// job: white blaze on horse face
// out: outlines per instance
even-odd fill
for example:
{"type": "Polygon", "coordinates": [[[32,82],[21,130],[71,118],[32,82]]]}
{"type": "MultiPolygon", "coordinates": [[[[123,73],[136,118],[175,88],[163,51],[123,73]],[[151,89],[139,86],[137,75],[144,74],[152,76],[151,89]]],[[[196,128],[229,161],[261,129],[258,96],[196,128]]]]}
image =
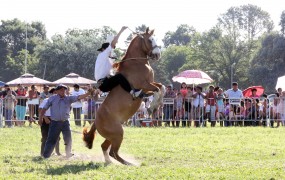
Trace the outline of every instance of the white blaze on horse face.
{"type": "Polygon", "coordinates": [[[152,47],[153,48],[152,53],[154,56],[156,60],[160,59],[161,53],[159,46],[157,46],[157,44],[153,36],[150,36],[149,39],[151,41],[152,47]]]}

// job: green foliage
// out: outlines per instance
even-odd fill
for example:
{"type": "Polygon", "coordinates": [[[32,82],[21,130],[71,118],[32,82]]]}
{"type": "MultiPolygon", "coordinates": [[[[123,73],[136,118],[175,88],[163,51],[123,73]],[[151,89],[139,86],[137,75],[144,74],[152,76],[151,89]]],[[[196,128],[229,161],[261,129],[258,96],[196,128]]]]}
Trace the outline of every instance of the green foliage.
{"type": "Polygon", "coordinates": [[[281,27],[281,32],[284,37],[285,33],[285,10],[284,10],[281,15],[280,19],[280,23],[279,24],[281,27]]]}
{"type": "Polygon", "coordinates": [[[109,27],[105,26],[101,29],[82,30],[78,29],[71,29],[66,32],[65,36],[59,35],[54,35],[51,42],[47,42],[39,51],[40,60],[38,69],[40,70],[39,73],[44,72],[45,65],[46,63],[46,79],[54,81],[72,72],[76,73],[87,78],[94,79],[94,67],[96,58],[98,54],[97,50],[105,40],[108,34],[115,34],[115,31],[109,27]]]}
{"type": "MultiPolygon", "coordinates": [[[[273,91],[277,77],[284,74],[284,41],[285,14],[283,10],[280,18],[281,34],[271,32],[274,26],[268,13],[255,5],[248,4],[242,6],[229,8],[226,12],[220,15],[216,26],[205,32],[196,32],[195,28],[186,24],[179,25],[175,31],[168,31],[165,35],[163,39],[164,46],[162,50],[162,57],[160,61],[151,63],[155,73],[155,81],[165,84],[172,83],[172,77],[176,75],[181,71],[189,69],[197,69],[205,71],[214,79],[216,84],[224,88],[228,88],[231,80],[231,70],[233,70],[233,80],[240,82],[240,88],[245,88],[252,85],[261,85],[265,86],[267,91],[273,91]]],[[[111,27],[106,26],[96,29],[70,29],[66,31],[65,35],[57,35],[52,36],[51,40],[47,40],[45,26],[40,22],[34,22],[27,24],[17,19],[2,21],[0,28],[0,80],[7,81],[13,79],[24,73],[25,49],[25,35],[27,26],[27,36],[28,42],[27,51],[28,72],[40,77],[45,74],[45,79],[52,81],[56,80],[72,72],[79,74],[82,76],[93,79],[95,61],[98,54],[97,50],[105,40],[108,34],[117,34],[111,27]]],[[[144,24],[135,28],[135,31],[145,31],[147,26],[144,24]]],[[[115,52],[119,58],[123,54],[118,48],[115,52]]],[[[132,39],[132,33],[127,39],[126,43],[132,39]]]]}
{"type": "MultiPolygon", "coordinates": [[[[143,25],[136,27],[134,31],[137,33],[141,33],[146,31],[147,27],[145,24],[141,24],[143,25]]],[[[132,37],[136,34],[133,34],[134,32],[130,34],[127,38],[127,42],[129,42],[134,38],[132,37]]]]}
{"type": "MultiPolygon", "coordinates": [[[[97,134],[92,151],[88,149],[82,144],[81,134],[72,133],[74,157],[68,160],[63,157],[54,156],[46,160],[39,157],[41,140],[40,137],[40,127],[35,127],[31,128],[27,127],[19,128],[0,128],[0,136],[3,137],[0,143],[0,175],[1,179],[285,179],[284,164],[284,160],[285,156],[284,152],[285,146],[283,142],[285,130],[284,128],[243,127],[221,128],[140,128],[132,128],[128,127],[124,128],[124,139],[120,151],[120,155],[138,166],[126,166],[118,164],[115,160],[111,159],[115,164],[104,166],[103,157],[100,145],[103,141],[103,138],[97,134]]],[[[63,155],[64,149],[63,141],[61,138],[60,143],[60,150],[63,155]]],[[[72,130],[81,131],[81,128],[72,126],[72,130]]]]}
{"type": "MultiPolygon", "coordinates": [[[[24,70],[25,55],[26,41],[26,30],[27,32],[27,59],[28,65],[30,65],[38,62],[38,60],[35,51],[37,46],[41,45],[46,38],[46,31],[44,25],[40,22],[32,22],[31,24],[27,24],[17,19],[12,19],[14,20],[1,21],[2,23],[0,26],[0,72],[1,70],[0,78],[5,81],[11,80],[23,74],[24,70]]],[[[29,71],[35,67],[28,66],[29,71]]]]}
{"type": "Polygon", "coordinates": [[[170,46],[162,52],[162,58],[154,68],[155,76],[159,76],[160,77],[159,82],[161,82],[164,84],[168,84],[172,82],[172,77],[178,74],[179,71],[181,71],[180,68],[190,59],[191,55],[191,49],[185,46],[180,46],[172,45],[174,46],[170,46]]]}
{"type": "Polygon", "coordinates": [[[259,50],[255,57],[253,59],[251,63],[251,70],[250,75],[253,82],[257,84],[261,84],[265,87],[267,91],[273,93],[275,88],[277,78],[284,75],[285,59],[285,37],[276,33],[272,33],[270,34],[265,36],[262,41],[262,46],[259,50]]]}
{"type": "Polygon", "coordinates": [[[186,45],[191,42],[192,36],[194,36],[196,32],[195,28],[193,27],[191,27],[186,24],[181,24],[183,25],[178,26],[176,31],[174,32],[168,31],[165,35],[164,39],[162,40],[164,44],[165,47],[167,47],[171,45],[178,45],[176,46],[182,45],[186,45]]]}

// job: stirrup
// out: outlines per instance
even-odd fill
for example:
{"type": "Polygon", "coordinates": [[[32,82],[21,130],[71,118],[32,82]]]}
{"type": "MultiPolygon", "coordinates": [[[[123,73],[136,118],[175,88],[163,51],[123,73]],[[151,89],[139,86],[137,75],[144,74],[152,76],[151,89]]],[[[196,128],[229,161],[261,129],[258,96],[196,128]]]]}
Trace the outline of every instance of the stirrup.
{"type": "Polygon", "coordinates": [[[143,92],[142,93],[142,89],[138,90],[134,89],[130,91],[130,93],[133,97],[134,99],[140,97],[140,96],[143,92]]]}

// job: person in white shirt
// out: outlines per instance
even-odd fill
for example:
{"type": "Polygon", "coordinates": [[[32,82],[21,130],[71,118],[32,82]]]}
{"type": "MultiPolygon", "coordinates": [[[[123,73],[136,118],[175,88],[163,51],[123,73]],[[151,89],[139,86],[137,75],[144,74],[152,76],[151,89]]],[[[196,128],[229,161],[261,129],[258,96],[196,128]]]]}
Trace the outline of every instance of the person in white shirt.
{"type": "MultiPolygon", "coordinates": [[[[71,104],[73,111],[74,119],[76,127],[77,126],[81,126],[81,118],[82,108],[83,104],[82,104],[81,100],[79,100],[71,104]]],[[[86,93],[85,92],[83,89],[82,90],[78,84],[73,85],[74,89],[71,94],[73,96],[78,96],[86,93]]]]}
{"type": "Polygon", "coordinates": [[[96,81],[99,85],[99,89],[103,92],[107,92],[112,90],[112,89],[118,85],[122,85],[120,86],[126,91],[131,93],[134,97],[138,97],[141,93],[142,90],[132,90],[131,86],[127,80],[122,74],[118,73],[114,75],[113,75],[112,71],[113,67],[113,61],[111,57],[112,50],[114,49],[122,32],[128,27],[124,26],[123,26],[120,31],[114,38],[111,43],[103,43],[101,47],[96,51],[100,51],[95,64],[95,73],[94,71],[96,81]]]}
{"type": "MultiPolygon", "coordinates": [[[[41,156],[43,156],[43,152],[44,152],[45,145],[48,135],[49,128],[50,122],[50,109],[48,109],[45,113],[42,119],[39,119],[39,123],[41,126],[41,132],[42,136],[41,141],[41,156]]],[[[39,110],[41,111],[43,107],[44,107],[48,100],[49,97],[50,96],[57,93],[56,92],[55,88],[53,88],[48,92],[49,94],[50,95],[46,97],[41,103],[39,106],[39,110]]],[[[56,154],[59,156],[61,155],[59,149],[59,143],[60,139],[59,137],[55,147],[56,154]]]]}
{"type": "Polygon", "coordinates": [[[206,93],[205,95],[202,91],[202,87],[201,86],[197,86],[196,88],[196,92],[191,96],[195,99],[193,99],[194,115],[195,119],[194,125],[197,127],[201,126],[203,122],[204,110],[204,100],[206,97],[206,93]]]}
{"type": "MultiPolygon", "coordinates": [[[[241,90],[239,89],[238,88],[238,84],[237,82],[233,82],[232,85],[232,89],[230,89],[225,92],[226,98],[230,99],[229,100],[229,104],[231,105],[231,108],[229,109],[234,110],[230,112],[230,116],[235,117],[235,115],[237,111],[237,109],[240,105],[241,101],[243,97],[243,94],[241,90]]],[[[240,124],[242,123],[240,120],[240,124]]],[[[227,124],[230,125],[232,124],[227,124]]]]}

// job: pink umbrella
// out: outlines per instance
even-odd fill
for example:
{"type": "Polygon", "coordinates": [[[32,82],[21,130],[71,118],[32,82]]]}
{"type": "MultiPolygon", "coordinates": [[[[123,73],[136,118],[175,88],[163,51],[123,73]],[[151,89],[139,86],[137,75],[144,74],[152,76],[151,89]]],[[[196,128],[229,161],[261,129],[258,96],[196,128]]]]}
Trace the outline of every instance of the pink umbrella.
{"type": "Polygon", "coordinates": [[[69,74],[64,77],[53,82],[53,84],[59,84],[72,85],[77,84],[79,85],[94,84],[97,82],[80,76],[79,75],[74,73],[71,73],[69,74]]]}
{"type": "Polygon", "coordinates": [[[49,81],[47,81],[34,76],[34,75],[27,73],[25,74],[24,74],[18,78],[8,82],[6,84],[13,86],[14,86],[18,84],[27,85],[38,85],[49,84],[53,84],[49,81]]]}
{"type": "Polygon", "coordinates": [[[185,82],[187,84],[200,84],[209,83],[213,82],[213,78],[212,80],[205,72],[198,70],[186,70],[182,72],[181,72],[176,76],[175,76],[171,79],[176,82],[182,83],[185,82]]]}

